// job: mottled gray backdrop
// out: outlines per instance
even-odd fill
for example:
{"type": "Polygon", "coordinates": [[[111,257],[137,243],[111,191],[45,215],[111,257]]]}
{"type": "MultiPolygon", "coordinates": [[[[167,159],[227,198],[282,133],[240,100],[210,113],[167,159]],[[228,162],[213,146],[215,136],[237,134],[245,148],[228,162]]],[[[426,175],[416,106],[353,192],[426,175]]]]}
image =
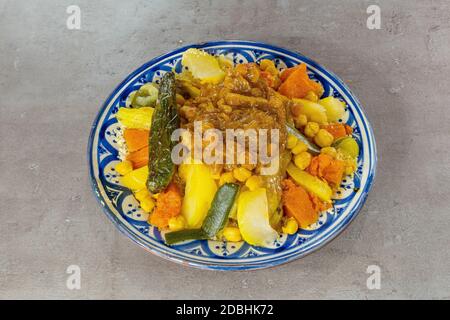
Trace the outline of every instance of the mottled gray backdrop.
{"type": "Polygon", "coordinates": [[[101,1],[74,0],[52,1],[26,1],[0,0],[0,298],[130,298],[134,299],[207,298],[346,298],[450,298],[450,216],[450,173],[450,77],[450,1],[358,1],[354,0],[312,1],[101,1]],[[91,192],[88,175],[86,151],[89,131],[99,107],[110,92],[127,74],[153,57],[184,44],[218,39],[243,39],[267,42],[302,52],[337,73],[359,97],[374,128],[378,146],[379,158],[376,182],[364,208],[344,233],[324,248],[302,259],[274,269],[251,272],[220,273],[186,268],[149,254],[121,235],[104,215],[91,192]],[[381,30],[370,30],[366,28],[367,6],[377,3],[381,9],[381,30]],[[73,263],[81,267],[81,290],[68,290],[66,268],[73,263]],[[81,8],[81,30],[68,30],[66,7],[74,3],[81,8]],[[367,267],[374,264],[381,268],[381,290],[370,290],[366,287],[367,267]]]}

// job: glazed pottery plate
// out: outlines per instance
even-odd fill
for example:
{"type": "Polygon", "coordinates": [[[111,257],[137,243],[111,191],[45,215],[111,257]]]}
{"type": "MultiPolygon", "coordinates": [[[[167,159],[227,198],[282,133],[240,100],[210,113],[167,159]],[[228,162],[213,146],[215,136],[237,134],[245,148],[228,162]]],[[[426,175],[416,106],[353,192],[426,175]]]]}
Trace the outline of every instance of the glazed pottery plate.
{"type": "Polygon", "coordinates": [[[173,51],[151,60],[130,74],[110,95],[101,108],[94,122],[89,140],[88,151],[89,168],[93,190],[105,213],[121,232],[148,251],[175,262],[204,269],[227,270],[243,270],[264,268],[274,266],[294,260],[318,249],[335,237],[354,219],[363,205],[371,187],[374,178],[376,165],[376,145],[371,127],[358,100],[338,77],[317,63],[298,53],[264,43],[244,41],[219,41],[187,46],[173,51]],[[321,214],[318,222],[305,230],[301,229],[294,235],[281,235],[271,248],[254,247],[244,242],[236,243],[206,240],[185,242],[178,245],[166,246],[161,233],[147,222],[148,214],[142,211],[130,190],[121,185],[119,177],[114,168],[119,161],[119,138],[122,131],[115,117],[118,108],[124,106],[127,96],[143,84],[149,82],[158,82],[164,73],[173,69],[181,71],[181,57],[184,51],[191,47],[200,48],[214,55],[225,55],[237,63],[257,62],[262,59],[272,59],[280,70],[302,63],[306,64],[311,78],[321,82],[325,91],[324,96],[335,96],[347,104],[345,117],[341,121],[353,127],[353,135],[360,147],[357,170],[353,178],[345,178],[334,196],[334,207],[321,214]]]}

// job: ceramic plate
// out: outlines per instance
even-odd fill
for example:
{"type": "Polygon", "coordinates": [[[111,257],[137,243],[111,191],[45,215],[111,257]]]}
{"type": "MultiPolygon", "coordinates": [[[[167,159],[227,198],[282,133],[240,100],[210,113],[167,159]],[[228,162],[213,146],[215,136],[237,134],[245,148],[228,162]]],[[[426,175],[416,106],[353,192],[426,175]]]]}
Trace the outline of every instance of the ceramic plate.
{"type": "Polygon", "coordinates": [[[93,124],[89,140],[88,153],[89,168],[93,190],[105,213],[121,232],[148,251],[172,261],[187,265],[206,269],[225,270],[243,270],[264,268],[274,266],[294,260],[318,249],[335,237],[354,219],[363,205],[373,182],[376,166],[376,145],[370,124],[358,100],[338,77],[317,63],[298,53],[271,45],[257,42],[239,41],[219,41],[187,46],[173,51],[151,60],[130,74],[110,95],[101,108],[93,124]],[[118,138],[121,129],[114,116],[120,106],[124,106],[127,96],[146,82],[157,82],[165,72],[172,70],[181,71],[181,57],[183,52],[191,47],[200,48],[214,55],[223,54],[230,58],[236,63],[256,62],[262,59],[272,59],[280,70],[301,63],[306,63],[310,77],[321,82],[325,90],[324,96],[331,95],[345,101],[347,105],[345,118],[339,120],[351,126],[354,131],[353,136],[359,143],[360,151],[356,173],[352,179],[346,178],[335,195],[333,208],[321,214],[318,222],[306,230],[301,229],[296,235],[281,235],[272,248],[264,248],[252,246],[245,243],[232,243],[205,240],[187,242],[170,247],[165,244],[159,231],[147,223],[148,215],[141,210],[132,193],[120,184],[119,175],[113,170],[118,161],[118,138]]]}

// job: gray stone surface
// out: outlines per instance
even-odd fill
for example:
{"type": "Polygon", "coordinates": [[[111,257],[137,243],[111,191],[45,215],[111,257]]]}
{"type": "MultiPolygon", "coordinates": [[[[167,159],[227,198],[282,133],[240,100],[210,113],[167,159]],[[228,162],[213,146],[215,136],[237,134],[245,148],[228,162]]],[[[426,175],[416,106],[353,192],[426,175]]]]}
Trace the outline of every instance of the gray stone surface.
{"type": "Polygon", "coordinates": [[[337,1],[188,1],[24,1],[0,0],[0,195],[0,298],[130,298],[134,299],[205,298],[358,298],[369,299],[390,298],[450,298],[450,217],[449,193],[450,177],[450,114],[448,104],[450,100],[450,3],[446,1],[337,1]],[[376,183],[361,213],[342,235],[322,249],[302,259],[277,268],[252,272],[222,273],[189,269],[150,255],[120,234],[104,215],[91,192],[87,168],[86,149],[90,127],[103,100],[128,73],[153,57],[184,44],[215,39],[244,39],[264,41],[299,51],[323,64],[344,79],[360,99],[372,123],[377,138],[379,161],[376,183]],[[67,30],[66,25],[66,7],[72,4],[80,5],[82,17],[81,30],[67,30]],[[81,290],[66,289],[66,267],[72,264],[80,265],[82,274],[81,290]],[[366,8],[373,3],[381,5],[382,30],[368,30],[366,8]],[[382,273],[381,290],[368,290],[366,268],[372,264],[380,265],[382,273]]]}

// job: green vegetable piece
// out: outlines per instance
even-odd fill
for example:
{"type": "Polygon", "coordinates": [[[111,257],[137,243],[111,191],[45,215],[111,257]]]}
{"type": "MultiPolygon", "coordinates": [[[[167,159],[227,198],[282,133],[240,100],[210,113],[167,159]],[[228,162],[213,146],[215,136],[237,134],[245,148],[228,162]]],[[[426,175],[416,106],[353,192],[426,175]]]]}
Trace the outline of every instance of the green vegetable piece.
{"type": "Polygon", "coordinates": [[[145,107],[154,107],[156,104],[158,96],[158,88],[152,83],[147,83],[143,85],[142,85],[138,91],[134,92],[131,103],[132,107],[136,108],[145,107]]]}
{"type": "Polygon", "coordinates": [[[226,183],[219,188],[216,193],[201,228],[204,232],[210,238],[214,237],[218,232],[222,230],[225,226],[239,190],[239,185],[232,183],[226,183]]]}
{"type": "Polygon", "coordinates": [[[159,193],[165,189],[172,179],[175,169],[175,164],[172,162],[171,155],[172,150],[176,143],[170,139],[174,130],[180,127],[180,119],[177,111],[176,96],[175,76],[173,72],[168,72],[163,76],[159,92],[159,98],[160,102],[155,108],[152,119],[152,123],[149,135],[149,161],[148,165],[149,171],[149,175],[147,181],[147,187],[150,192],[155,193],[159,193]]]}
{"type": "Polygon", "coordinates": [[[202,229],[186,229],[184,230],[176,231],[168,233],[165,234],[165,240],[168,245],[171,245],[180,242],[188,240],[199,240],[208,239],[208,236],[204,233],[202,229]]]}
{"type": "Polygon", "coordinates": [[[359,154],[359,146],[355,139],[351,137],[343,137],[338,139],[334,142],[332,146],[339,150],[340,150],[349,156],[353,158],[357,158],[359,154]]]}
{"type": "Polygon", "coordinates": [[[227,183],[219,188],[215,195],[210,208],[204,221],[200,229],[188,229],[167,233],[165,235],[166,243],[170,245],[179,242],[189,240],[196,240],[209,239],[217,235],[218,232],[222,230],[225,226],[239,190],[239,184],[227,183]]]}
{"type": "Polygon", "coordinates": [[[306,144],[308,148],[308,152],[309,151],[314,154],[320,154],[320,148],[314,144],[293,126],[289,124],[286,124],[286,128],[288,133],[293,135],[306,144]]]}

